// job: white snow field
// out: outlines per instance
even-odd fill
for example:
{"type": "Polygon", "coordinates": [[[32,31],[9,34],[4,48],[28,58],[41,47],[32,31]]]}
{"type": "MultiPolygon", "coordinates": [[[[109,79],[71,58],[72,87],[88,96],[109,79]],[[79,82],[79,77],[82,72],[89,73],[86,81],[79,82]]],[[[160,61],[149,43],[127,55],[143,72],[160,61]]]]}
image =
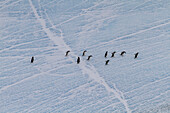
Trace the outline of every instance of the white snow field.
{"type": "Polygon", "coordinates": [[[0,0],[0,113],[51,113],[166,113],[170,112],[170,0],[0,0]],[[112,51],[116,51],[115,58],[110,58],[112,51]],[[139,52],[138,58],[134,59],[134,53],[139,52]],[[126,51],[125,56],[120,56],[121,51],[126,51]],[[32,55],[35,58],[34,63],[30,63],[32,55]],[[78,65],[76,61],[79,55],[81,61],[78,65]],[[71,51],[67,57],[64,55],[67,50],[71,51]],[[82,56],[83,50],[87,50],[86,56],[82,56]],[[109,52],[108,57],[104,58],[105,51],[109,52]],[[89,55],[94,55],[89,61],[86,60],[89,55]],[[106,60],[110,60],[109,65],[105,65],[106,60]]]}

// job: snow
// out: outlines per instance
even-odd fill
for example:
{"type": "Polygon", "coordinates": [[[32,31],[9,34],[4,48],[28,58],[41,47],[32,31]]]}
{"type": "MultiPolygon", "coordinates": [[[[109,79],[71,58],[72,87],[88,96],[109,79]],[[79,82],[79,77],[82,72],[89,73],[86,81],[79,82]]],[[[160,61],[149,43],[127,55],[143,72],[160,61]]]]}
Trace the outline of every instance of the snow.
{"type": "Polygon", "coordinates": [[[133,0],[129,1],[121,0],[35,0],[1,0],[0,3],[0,112],[4,113],[9,112],[72,112],[76,113],[89,112],[111,112],[120,113],[157,112],[170,112],[170,44],[170,12],[170,4],[169,0],[133,0]],[[116,51],[115,58],[110,58],[112,51],[116,51]],[[36,57],[34,63],[29,63],[32,56],[36,57]],[[76,62],[78,55],[82,61],[78,65],[76,62]],[[134,60],[134,53],[139,52],[138,58],[134,60]],[[67,49],[71,51],[67,57],[64,56],[67,49]],[[109,56],[104,58],[105,51],[109,51],[109,56]],[[94,55],[89,61],[86,60],[88,55],[94,55]],[[125,49],[126,53],[123,57],[119,55],[125,49]],[[86,56],[82,56],[83,50],[87,50],[86,56]],[[104,65],[109,58],[109,65],[104,65]]]}

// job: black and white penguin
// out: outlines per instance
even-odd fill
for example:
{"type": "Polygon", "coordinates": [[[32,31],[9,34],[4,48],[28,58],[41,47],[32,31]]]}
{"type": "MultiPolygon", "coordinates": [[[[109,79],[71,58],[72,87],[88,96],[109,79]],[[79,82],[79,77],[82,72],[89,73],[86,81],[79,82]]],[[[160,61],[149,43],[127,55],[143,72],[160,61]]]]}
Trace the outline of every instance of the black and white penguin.
{"type": "Polygon", "coordinates": [[[114,56],[116,52],[115,50],[113,53],[112,51],[112,56],[110,57],[114,57],[114,56]]]}
{"type": "Polygon", "coordinates": [[[31,58],[31,63],[35,62],[34,61],[34,57],[31,58]]]}
{"type": "Polygon", "coordinates": [[[68,56],[68,53],[71,51],[69,50],[67,51],[65,56],[68,56]]]}
{"type": "Polygon", "coordinates": [[[108,59],[105,63],[105,65],[108,65],[109,60],[108,59]]]}
{"type": "Polygon", "coordinates": [[[88,51],[85,50],[82,55],[83,56],[85,56],[85,53],[88,51]]]}
{"type": "Polygon", "coordinates": [[[80,62],[80,57],[78,57],[77,60],[77,64],[81,63],[80,62]]]}
{"type": "Polygon", "coordinates": [[[107,50],[104,57],[106,58],[108,53],[108,52],[107,50]]]}
{"type": "Polygon", "coordinates": [[[89,59],[93,56],[91,55],[89,55],[87,60],[91,60],[89,59]]]}
{"type": "Polygon", "coordinates": [[[139,53],[138,51],[136,54],[135,52],[135,56],[134,59],[136,59],[139,53]]]}
{"type": "Polygon", "coordinates": [[[120,55],[122,56],[127,53],[124,51],[122,51],[120,55]]]}

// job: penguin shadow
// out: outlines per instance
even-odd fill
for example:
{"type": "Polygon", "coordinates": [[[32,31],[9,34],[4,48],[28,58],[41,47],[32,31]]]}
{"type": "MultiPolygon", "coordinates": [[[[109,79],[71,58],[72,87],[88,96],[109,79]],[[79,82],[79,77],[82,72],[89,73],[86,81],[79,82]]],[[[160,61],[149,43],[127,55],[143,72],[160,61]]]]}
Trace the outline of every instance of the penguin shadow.
{"type": "MultiPolygon", "coordinates": [[[[28,58],[29,62],[27,61],[24,63],[31,64],[31,66],[36,66],[45,64],[47,60],[45,56],[41,56],[35,55],[37,56],[33,56],[28,58]]],[[[35,67],[35,69],[36,69],[36,68],[35,67]]]]}
{"type": "Polygon", "coordinates": [[[46,61],[41,59],[43,58],[41,58],[36,56],[37,57],[33,56],[30,58],[30,62],[28,62],[32,65],[36,66],[40,64],[42,64],[46,61]]]}
{"type": "Polygon", "coordinates": [[[65,56],[69,56],[68,55],[70,52],[70,50],[68,50],[67,52],[66,50],[65,56]]]}
{"type": "Polygon", "coordinates": [[[134,56],[135,54],[134,59],[138,59],[137,58],[139,54],[139,52],[138,52],[134,54],[134,56]]]}
{"type": "MultiPolygon", "coordinates": [[[[104,62],[105,67],[107,64],[108,66],[110,62],[110,58],[115,56],[110,56],[110,52],[109,51],[105,51],[104,58],[105,59],[104,62]]],[[[113,55],[113,54],[112,53],[112,55],[113,55]]]]}
{"type": "Polygon", "coordinates": [[[121,51],[117,52],[115,51],[111,52],[111,53],[107,51],[106,51],[104,55],[105,59],[105,65],[113,64],[112,63],[113,59],[116,63],[120,62],[121,64],[122,61],[125,62],[128,60],[128,61],[131,60],[140,60],[139,56],[139,52],[133,53],[128,53],[125,51],[121,51]],[[111,54],[111,55],[109,58],[110,53],[111,54]]]}
{"type": "Polygon", "coordinates": [[[78,65],[79,63],[80,65],[81,61],[88,63],[92,62],[94,59],[93,57],[95,57],[91,54],[87,52],[89,51],[85,50],[82,52],[80,52],[79,56],[76,61],[78,65]]]}
{"type": "Polygon", "coordinates": [[[133,56],[132,56],[135,61],[137,60],[137,61],[142,59],[141,55],[142,56],[143,55],[139,52],[133,53],[133,56]]]}
{"type": "MultiPolygon", "coordinates": [[[[112,60],[117,59],[114,61],[122,62],[122,61],[125,62],[128,58],[137,60],[141,59],[137,56],[139,56],[139,52],[135,52],[132,57],[131,53],[127,53],[126,51],[117,51],[119,52],[113,51],[114,52],[105,51],[104,56],[104,61],[105,59],[104,64],[105,66],[110,64],[112,60]]],[[[82,60],[87,63],[91,63],[95,65],[99,65],[101,61],[99,61],[95,58],[94,57],[91,53],[90,55],[87,50],[84,50],[84,51],[80,53],[81,54],[77,57],[76,62],[78,64],[80,64],[82,60]],[[97,64],[94,64],[95,63],[97,64]]],[[[66,50],[65,56],[68,57],[70,52],[70,50],[68,50],[67,52],[66,50]]],[[[32,64],[34,61],[34,57],[32,57],[31,62],[32,64]]],[[[102,57],[98,58],[99,59],[102,57]]]]}
{"type": "Polygon", "coordinates": [[[89,54],[88,54],[87,50],[84,50],[81,56],[82,56],[83,59],[89,61],[92,59],[93,55],[89,54]]]}
{"type": "Polygon", "coordinates": [[[124,51],[120,52],[120,57],[119,58],[125,62],[127,61],[125,60],[132,61],[130,60],[134,61],[139,60],[141,59],[140,55],[141,56],[139,52],[129,52],[123,53],[123,56],[122,53],[124,51]]]}
{"type": "Polygon", "coordinates": [[[122,51],[120,54],[120,56],[124,57],[126,55],[126,51],[122,51]]]}
{"type": "Polygon", "coordinates": [[[81,63],[80,62],[80,57],[78,57],[77,60],[77,64],[81,63]]]}
{"type": "Polygon", "coordinates": [[[33,63],[34,61],[34,57],[32,55],[31,62],[29,63],[33,63]]]}
{"type": "Polygon", "coordinates": [[[110,60],[106,60],[105,63],[105,65],[109,65],[108,64],[110,60]]]}

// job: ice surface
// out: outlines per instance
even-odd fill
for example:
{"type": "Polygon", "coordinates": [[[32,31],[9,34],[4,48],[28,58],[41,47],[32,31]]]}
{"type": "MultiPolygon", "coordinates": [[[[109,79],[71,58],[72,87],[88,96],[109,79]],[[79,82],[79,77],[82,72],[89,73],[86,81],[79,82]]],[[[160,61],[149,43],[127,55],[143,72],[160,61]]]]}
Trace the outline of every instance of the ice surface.
{"type": "Polygon", "coordinates": [[[41,112],[82,113],[104,113],[143,113],[147,112],[156,113],[166,113],[170,112],[170,26],[170,0],[0,0],[0,113],[13,112],[41,112]],[[116,51],[115,58],[110,58],[112,51],[116,51]],[[80,56],[81,60],[80,64],[75,63],[78,56],[80,56]],[[36,57],[34,63],[29,63],[32,56],[36,57]],[[139,52],[138,58],[134,60],[134,53],[139,52]],[[64,56],[67,49],[71,51],[67,57],[64,56]],[[93,55],[89,62],[86,60],[88,55],[93,55]],[[119,55],[125,49],[126,53],[123,57],[119,55]],[[109,51],[108,57],[104,58],[105,51],[109,51]],[[83,50],[87,50],[86,56],[82,56],[83,50]],[[109,65],[104,65],[109,58],[109,65]]]}

